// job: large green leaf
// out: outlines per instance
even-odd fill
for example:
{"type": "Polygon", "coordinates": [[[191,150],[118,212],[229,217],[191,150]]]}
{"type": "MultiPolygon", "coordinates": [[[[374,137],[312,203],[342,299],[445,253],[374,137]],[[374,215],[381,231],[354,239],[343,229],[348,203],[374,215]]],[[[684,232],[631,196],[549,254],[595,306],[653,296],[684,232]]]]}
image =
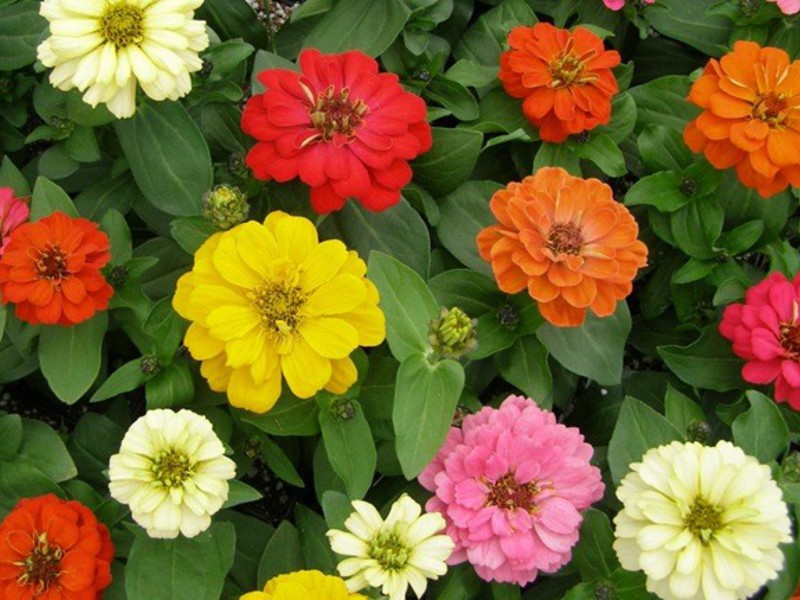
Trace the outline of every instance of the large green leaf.
{"type": "Polygon", "coordinates": [[[553,381],[548,362],[548,352],[535,336],[519,337],[511,347],[495,355],[494,363],[503,378],[531,398],[542,408],[550,408],[552,404],[553,381]]]}
{"type": "Polygon", "coordinates": [[[258,589],[262,589],[268,580],[278,575],[304,569],[305,563],[297,530],[289,521],[282,521],[267,545],[261,558],[258,569],[258,589]]]}
{"type": "Polygon", "coordinates": [[[536,16],[528,2],[524,0],[502,0],[499,5],[484,13],[464,34],[455,48],[454,55],[456,59],[467,59],[480,64],[494,66],[498,64],[500,55],[506,43],[506,39],[511,29],[516,26],[532,26],[536,21],[536,16]]]}
{"type": "Polygon", "coordinates": [[[73,217],[77,217],[78,213],[71,199],[61,187],[47,179],[43,177],[38,177],[35,183],[31,203],[31,207],[30,220],[35,221],[58,211],[73,217]]]}
{"type": "Polygon", "coordinates": [[[740,370],[742,363],[732,352],[730,343],[719,335],[716,325],[709,325],[695,342],[687,346],[667,345],[658,347],[658,352],[671,371],[683,381],[691,385],[721,392],[739,388],[742,384],[740,370]]]}
{"type": "Polygon", "coordinates": [[[428,152],[415,160],[412,164],[414,175],[414,181],[436,197],[443,196],[454,191],[467,180],[477,161],[480,153],[483,137],[480,132],[463,129],[453,129],[433,127],[433,146],[428,152]]]}
{"type": "Polygon", "coordinates": [[[319,411],[319,418],[322,435],[328,457],[333,469],[346,484],[348,496],[352,499],[362,499],[372,484],[377,458],[375,446],[368,422],[359,403],[354,400],[343,400],[338,402],[349,403],[353,415],[341,419],[337,413],[337,401],[330,407],[319,411]]]}
{"type": "Polygon", "coordinates": [[[22,442],[15,460],[25,462],[37,468],[54,481],[59,482],[64,482],[77,476],[78,472],[74,462],[60,436],[48,425],[42,421],[31,419],[22,419],[23,433],[22,442]]]}
{"type": "Polygon", "coordinates": [[[636,131],[640,132],[647,126],[652,124],[670,127],[682,132],[688,122],[699,113],[699,109],[685,99],[690,87],[689,79],[684,76],[671,75],[656,79],[630,89],[629,93],[633,96],[637,106],[637,122],[636,131]]]}
{"type": "Polygon", "coordinates": [[[755,457],[762,463],[769,463],[786,451],[789,441],[789,430],[785,420],[777,406],[771,399],[756,391],[747,391],[747,397],[750,403],[750,408],[735,419],[732,425],[732,430],[735,443],[748,454],[755,457]]]}
{"type": "Polygon", "coordinates": [[[614,534],[608,518],[603,512],[590,508],[583,513],[584,520],[581,526],[579,541],[573,551],[573,559],[583,580],[587,582],[608,579],[620,565],[612,545],[614,541],[614,534]]]}
{"type": "Polygon", "coordinates": [[[660,0],[645,10],[645,19],[660,33],[688,44],[708,55],[717,57],[726,52],[733,23],[726,17],[708,14],[707,9],[716,4],[716,0],[660,0]]]}
{"type": "Polygon", "coordinates": [[[37,44],[48,23],[39,15],[40,3],[32,0],[24,0],[21,2],[0,7],[0,60],[0,71],[10,71],[19,69],[35,62],[37,44]]]}
{"type": "Polygon", "coordinates": [[[114,126],[136,182],[144,195],[153,206],[172,215],[181,216],[197,215],[201,212],[203,194],[211,187],[213,178],[211,158],[208,146],[199,128],[179,102],[141,103],[133,118],[117,121],[114,126]]]}

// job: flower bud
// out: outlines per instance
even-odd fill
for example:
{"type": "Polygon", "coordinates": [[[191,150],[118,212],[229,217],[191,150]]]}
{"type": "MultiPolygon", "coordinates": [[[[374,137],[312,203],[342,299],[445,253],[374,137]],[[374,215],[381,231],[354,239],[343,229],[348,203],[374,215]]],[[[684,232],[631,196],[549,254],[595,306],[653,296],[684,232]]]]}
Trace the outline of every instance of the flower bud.
{"type": "Polygon", "coordinates": [[[246,195],[233,185],[221,184],[207,192],[203,200],[203,216],[219,230],[226,230],[241,223],[247,219],[249,211],[246,195]]]}
{"type": "Polygon", "coordinates": [[[784,480],[793,483],[800,483],[800,452],[796,451],[792,451],[783,459],[781,467],[784,480]]]}
{"type": "Polygon", "coordinates": [[[704,444],[708,441],[711,433],[711,427],[707,422],[696,420],[691,422],[687,428],[686,436],[688,441],[693,442],[697,442],[704,444]]]}
{"type": "Polygon", "coordinates": [[[329,409],[332,416],[339,422],[345,422],[351,420],[355,417],[356,411],[355,407],[350,400],[343,398],[338,398],[332,402],[329,409]]]}
{"type": "Polygon", "coordinates": [[[519,314],[516,308],[510,304],[506,304],[500,308],[497,314],[497,318],[501,326],[508,330],[513,331],[519,326],[519,314]]]}
{"type": "Polygon", "coordinates": [[[158,373],[161,368],[160,363],[157,357],[153,355],[146,355],[141,358],[140,365],[140,369],[143,374],[148,375],[154,375],[158,373]]]}
{"type": "Polygon", "coordinates": [[[477,338],[476,333],[477,321],[471,318],[457,306],[451,309],[441,307],[439,318],[430,322],[428,340],[431,348],[440,355],[446,358],[456,359],[473,350],[477,347],[477,338]]]}

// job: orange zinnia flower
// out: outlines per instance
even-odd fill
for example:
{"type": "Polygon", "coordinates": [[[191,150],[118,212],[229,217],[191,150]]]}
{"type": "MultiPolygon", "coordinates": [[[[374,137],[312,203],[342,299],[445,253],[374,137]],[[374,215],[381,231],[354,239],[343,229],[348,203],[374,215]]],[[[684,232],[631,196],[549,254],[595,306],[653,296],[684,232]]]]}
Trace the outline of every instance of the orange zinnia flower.
{"type": "Polygon", "coordinates": [[[734,167],[740,180],[745,186],[756,189],[765,198],[783,190],[790,184],[800,186],[800,61],[790,62],[786,52],[778,48],[761,48],[756,42],[738,41],[732,52],[717,60],[711,58],[700,78],[693,85],[687,99],[705,110],[684,129],[684,141],[695,152],[703,152],[710,163],[719,170],[734,167]]]}
{"type": "Polygon", "coordinates": [[[543,22],[531,27],[522,26],[512,29],[507,39],[512,49],[501,54],[499,77],[506,92],[512,97],[524,99],[522,107],[525,115],[538,128],[541,139],[548,142],[563,142],[569,135],[588,131],[611,120],[611,97],[619,91],[617,82],[610,69],[620,64],[620,55],[615,51],[605,51],[602,40],[588,29],[578,27],[572,32],[543,22]]]}
{"type": "Polygon", "coordinates": [[[647,247],[637,239],[638,225],[627,209],[613,198],[610,187],[598,180],[573,177],[561,168],[542,168],[536,174],[496,192],[490,201],[490,208],[500,224],[487,227],[478,234],[477,243],[482,258],[490,263],[500,290],[512,294],[527,289],[545,319],[555,326],[580,326],[589,309],[602,318],[615,312],[617,302],[632,292],[632,281],[638,270],[646,264],[647,247]]]}
{"type": "Polygon", "coordinates": [[[110,565],[114,556],[114,549],[108,530],[87,507],[76,501],[64,501],[51,494],[21,500],[0,524],[0,598],[12,600],[97,600],[111,581],[110,565]]]}
{"type": "Polygon", "coordinates": [[[0,296],[3,304],[16,303],[16,317],[33,324],[56,324],[68,326],[82,322],[93,316],[96,311],[106,309],[113,290],[100,271],[110,260],[109,239],[94,223],[82,218],[72,218],[61,212],[56,212],[38,221],[25,224],[12,231],[0,262],[0,296]]]}

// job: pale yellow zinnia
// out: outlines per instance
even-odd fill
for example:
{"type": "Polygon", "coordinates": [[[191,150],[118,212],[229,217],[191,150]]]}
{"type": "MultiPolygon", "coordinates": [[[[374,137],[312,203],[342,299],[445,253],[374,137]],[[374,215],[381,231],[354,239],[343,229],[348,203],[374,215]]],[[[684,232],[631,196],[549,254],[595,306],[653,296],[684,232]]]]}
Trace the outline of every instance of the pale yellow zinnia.
{"type": "Polygon", "coordinates": [[[93,107],[104,102],[115,117],[124,118],[134,115],[137,82],[148,97],[158,101],[183,97],[191,90],[190,74],[203,68],[198,54],[210,44],[204,22],[194,19],[194,10],[202,5],[203,0],[42,0],[39,13],[49,21],[50,36],[38,46],[38,58],[46,67],[54,67],[49,80],[56,87],[65,91],[75,88],[83,92],[83,100],[93,107]]]}
{"type": "Polygon", "coordinates": [[[358,347],[379,345],[385,337],[385,318],[378,305],[379,295],[376,287],[366,277],[366,264],[339,240],[318,241],[317,231],[309,220],[274,211],[261,223],[250,221],[211,236],[196,253],[193,269],[179,279],[173,305],[179,314],[192,322],[185,337],[185,343],[194,359],[202,361],[201,372],[213,390],[226,392],[232,405],[261,413],[268,411],[280,397],[283,377],[296,397],[307,398],[324,389],[341,395],[357,380],[357,370],[349,355],[358,347]]]}
{"type": "Polygon", "coordinates": [[[744,600],[777,575],[783,565],[783,556],[778,544],[790,542],[791,525],[781,491],[771,476],[770,469],[727,441],[720,441],[715,447],[676,442],[649,450],[623,479],[616,494],[624,506],[614,521],[616,526],[614,547],[623,568],[634,571],[641,570],[647,575],[647,589],[665,600],[744,600]]]}

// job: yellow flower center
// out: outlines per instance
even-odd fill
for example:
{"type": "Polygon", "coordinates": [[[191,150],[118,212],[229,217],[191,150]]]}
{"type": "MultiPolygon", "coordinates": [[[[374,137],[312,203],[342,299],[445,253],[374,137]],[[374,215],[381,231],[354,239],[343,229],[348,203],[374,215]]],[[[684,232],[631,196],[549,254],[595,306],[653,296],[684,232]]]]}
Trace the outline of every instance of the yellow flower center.
{"type": "Polygon", "coordinates": [[[579,255],[584,243],[580,227],[572,223],[554,224],[549,233],[546,246],[555,255],[562,254],[579,255]]]}
{"type": "Polygon", "coordinates": [[[70,275],[67,269],[67,254],[57,246],[48,245],[45,250],[33,251],[36,255],[34,258],[34,264],[39,278],[44,279],[52,284],[57,285],[64,279],[70,275]]]}
{"type": "Polygon", "coordinates": [[[555,57],[548,65],[548,69],[553,79],[548,86],[554,88],[568,87],[572,85],[581,85],[592,82],[597,80],[597,76],[592,72],[585,73],[586,62],[592,59],[597,54],[593,49],[581,56],[574,53],[574,40],[570,39],[562,52],[555,57]]]}
{"type": "Polygon", "coordinates": [[[37,535],[35,544],[27,558],[23,561],[15,564],[23,569],[22,573],[17,579],[17,583],[22,586],[29,585],[34,587],[34,596],[39,596],[46,592],[49,587],[56,582],[61,573],[59,566],[60,562],[64,555],[63,550],[57,546],[51,546],[48,542],[47,533],[37,535]]]}
{"type": "Polygon", "coordinates": [[[355,138],[357,129],[361,126],[365,116],[369,111],[368,106],[360,99],[354,100],[349,97],[350,91],[347,87],[341,88],[338,92],[330,85],[325,92],[318,94],[316,99],[308,87],[301,83],[301,86],[309,101],[309,116],[313,126],[319,132],[303,141],[302,146],[307,146],[310,142],[321,140],[327,142],[332,141],[337,134],[349,141],[355,138]]]}
{"type": "Polygon", "coordinates": [[[154,483],[159,486],[163,486],[167,488],[180,487],[185,481],[193,476],[194,472],[194,464],[184,452],[173,449],[157,452],[153,460],[153,464],[151,468],[154,476],[154,483]]]}
{"type": "Polygon", "coordinates": [[[285,334],[293,333],[302,320],[301,310],[306,302],[307,296],[296,282],[291,281],[274,281],[266,282],[251,292],[251,300],[260,317],[262,327],[269,332],[285,334]]]}
{"type": "Polygon", "coordinates": [[[715,532],[719,530],[722,526],[722,509],[715,505],[709,503],[699,496],[695,501],[690,510],[688,515],[685,519],[685,525],[688,530],[696,536],[705,544],[709,543],[715,532]]]}
{"type": "Polygon", "coordinates": [[[119,49],[125,48],[133,44],[138,44],[143,40],[144,34],[143,22],[144,18],[144,11],[139,7],[124,1],[109,5],[100,17],[99,33],[106,41],[112,43],[119,49]]]}
{"type": "Polygon", "coordinates": [[[541,489],[536,482],[521,483],[517,481],[513,473],[508,473],[494,482],[489,484],[490,488],[485,502],[485,506],[495,506],[501,509],[509,510],[522,509],[534,514],[538,509],[535,500],[541,489]]]}
{"type": "Polygon", "coordinates": [[[373,539],[370,546],[370,557],[376,560],[384,570],[400,570],[405,566],[409,558],[409,552],[399,535],[393,532],[380,532],[373,539]]]}
{"type": "Polygon", "coordinates": [[[765,122],[772,127],[781,127],[785,125],[789,117],[788,112],[789,106],[786,98],[783,94],[770,93],[759,97],[753,105],[751,113],[751,118],[761,120],[765,122]]]}

